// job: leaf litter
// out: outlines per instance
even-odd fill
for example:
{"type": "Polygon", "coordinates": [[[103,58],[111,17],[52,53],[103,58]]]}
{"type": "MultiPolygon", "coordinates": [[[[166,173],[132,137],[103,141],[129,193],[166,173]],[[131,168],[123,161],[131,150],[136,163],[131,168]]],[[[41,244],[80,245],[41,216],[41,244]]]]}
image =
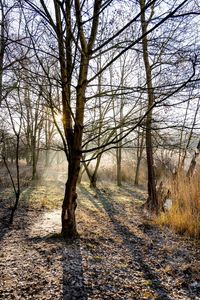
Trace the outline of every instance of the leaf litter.
{"type": "Polygon", "coordinates": [[[86,182],[78,187],[78,193],[77,224],[80,237],[74,241],[65,242],[60,234],[60,211],[63,189],[57,187],[53,181],[31,189],[23,194],[24,199],[16,213],[14,224],[11,229],[6,226],[10,211],[9,198],[1,192],[0,211],[1,220],[0,227],[0,299],[45,299],[84,300],[121,299],[132,300],[136,299],[179,300],[200,299],[199,252],[199,242],[195,240],[178,236],[168,229],[161,229],[154,226],[148,216],[143,213],[140,208],[146,196],[145,192],[141,189],[128,185],[118,188],[112,184],[92,190],[86,182]]]}

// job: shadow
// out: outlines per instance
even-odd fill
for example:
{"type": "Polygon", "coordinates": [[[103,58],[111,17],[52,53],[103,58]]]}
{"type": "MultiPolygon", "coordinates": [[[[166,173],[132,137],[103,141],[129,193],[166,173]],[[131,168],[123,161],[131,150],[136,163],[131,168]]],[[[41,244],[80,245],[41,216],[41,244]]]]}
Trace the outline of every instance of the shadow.
{"type": "MultiPolygon", "coordinates": [[[[72,300],[74,299],[87,300],[87,294],[85,290],[83,273],[81,249],[79,238],[73,241],[67,242],[58,234],[41,236],[47,233],[44,229],[46,224],[44,222],[44,228],[40,227],[43,214],[48,211],[44,209],[34,207],[38,204],[31,205],[30,198],[32,194],[37,186],[37,181],[35,184],[23,193],[23,201],[20,200],[19,205],[15,213],[13,225],[10,227],[8,226],[12,204],[12,199],[6,199],[3,194],[0,194],[0,263],[1,261],[0,275],[3,285],[0,284],[0,298],[5,299],[12,299],[32,299],[34,294],[34,299],[49,299],[72,300]],[[32,230],[37,223],[36,229],[32,230]]],[[[41,197],[41,189],[34,194],[33,200],[41,197]]],[[[46,194],[45,187],[42,186],[44,197],[46,194]]]]}
{"type": "MultiPolygon", "coordinates": [[[[95,207],[97,209],[101,211],[102,211],[102,206],[100,204],[102,203],[99,203],[98,198],[94,198],[96,197],[91,193],[90,193],[81,183],[78,187],[82,195],[84,195],[95,207]]],[[[82,206],[82,203],[81,204],[82,206]]]]}
{"type": "MultiPolygon", "coordinates": [[[[32,238],[28,238],[27,241],[30,245],[31,242],[32,247],[36,249],[40,256],[42,256],[44,260],[48,260],[49,256],[52,259],[49,262],[49,268],[53,268],[53,266],[56,262],[56,266],[59,263],[62,269],[62,278],[60,282],[62,286],[62,291],[61,295],[60,300],[78,300],[76,299],[84,300],[88,300],[86,290],[84,284],[84,280],[82,264],[82,257],[80,249],[80,239],[78,238],[74,240],[66,242],[61,235],[57,235],[48,235],[44,237],[37,236],[32,238]],[[46,246],[44,249],[44,244],[46,246]]],[[[57,296],[54,297],[57,299],[57,296]]]]}
{"type": "MultiPolygon", "coordinates": [[[[15,202],[14,194],[13,196],[9,195],[9,197],[5,197],[4,190],[0,195],[0,241],[3,240],[4,236],[9,232],[11,232],[15,230],[22,230],[27,228],[31,223],[33,219],[30,215],[32,213],[33,216],[33,210],[29,208],[29,204],[27,201],[26,205],[25,205],[21,203],[21,199],[19,200],[19,204],[14,214],[13,224],[10,224],[10,219],[13,206],[15,202]]],[[[41,212],[41,210],[34,213],[36,214],[34,215],[38,217],[41,212]]]]}
{"type": "Polygon", "coordinates": [[[139,200],[140,201],[144,201],[144,202],[146,201],[146,197],[144,195],[143,191],[143,187],[138,186],[136,187],[137,189],[136,191],[131,189],[131,188],[128,187],[130,186],[122,185],[124,186],[120,187],[121,190],[126,192],[130,195],[135,199],[139,200]]]}
{"type": "MultiPolygon", "coordinates": [[[[119,209],[117,207],[114,202],[112,203],[108,201],[106,203],[104,200],[104,203],[100,197],[100,193],[99,195],[100,190],[97,187],[96,190],[96,196],[94,196],[88,189],[83,186],[80,185],[79,188],[80,190],[84,195],[98,210],[103,211],[105,210],[107,213],[110,212],[113,214],[111,215],[115,215],[120,213],[119,209]]],[[[102,194],[104,193],[102,192],[101,192],[102,194]]]]}
{"type": "Polygon", "coordinates": [[[0,242],[3,238],[8,232],[10,230],[9,221],[11,213],[12,202],[11,199],[7,199],[5,200],[0,197],[0,242]]]}
{"type": "Polygon", "coordinates": [[[74,300],[78,299],[82,300],[86,300],[88,299],[86,291],[84,284],[83,270],[82,265],[82,258],[80,248],[80,241],[79,239],[75,241],[74,241],[66,246],[69,251],[65,253],[65,260],[63,260],[63,300],[74,300]]]}
{"type": "MultiPolygon", "coordinates": [[[[146,253],[144,253],[140,250],[145,246],[145,242],[142,238],[137,236],[129,230],[126,226],[122,224],[117,220],[117,216],[119,212],[112,203],[108,199],[105,195],[101,190],[97,190],[98,199],[101,203],[107,214],[112,222],[114,226],[115,231],[120,235],[126,248],[128,249],[132,256],[134,262],[133,264],[137,270],[142,273],[144,278],[151,283],[151,289],[156,295],[157,299],[167,300],[171,300],[172,298],[168,296],[168,292],[161,282],[158,275],[156,271],[156,265],[154,269],[146,261],[146,257],[151,253],[151,249],[152,245],[150,245],[146,253]]],[[[88,197],[88,200],[95,202],[94,198],[88,197]]]]}

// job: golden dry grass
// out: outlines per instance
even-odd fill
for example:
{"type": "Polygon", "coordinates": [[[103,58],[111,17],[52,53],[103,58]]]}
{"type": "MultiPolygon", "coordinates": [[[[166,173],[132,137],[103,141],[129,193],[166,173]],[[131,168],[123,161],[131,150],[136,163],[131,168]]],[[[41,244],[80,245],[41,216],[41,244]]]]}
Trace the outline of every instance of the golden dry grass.
{"type": "MultiPolygon", "coordinates": [[[[117,180],[117,167],[115,163],[113,164],[103,165],[98,171],[98,180],[101,181],[106,181],[108,180],[112,182],[116,182],[117,180]]],[[[124,160],[122,164],[121,174],[122,178],[122,182],[133,183],[134,183],[134,179],[136,170],[135,162],[130,160],[124,160]]],[[[146,165],[145,167],[142,163],[141,165],[139,175],[139,184],[142,185],[146,184],[147,176],[146,165]]],[[[83,178],[86,179],[87,181],[87,178],[83,178]]]]}
{"type": "Polygon", "coordinates": [[[155,222],[159,225],[166,225],[173,229],[175,232],[197,238],[200,237],[200,172],[195,174],[192,178],[188,179],[185,175],[181,173],[177,175],[176,179],[171,179],[169,184],[171,192],[171,197],[173,201],[173,205],[171,210],[167,212],[161,214],[156,218],[155,222]]]}
{"type": "Polygon", "coordinates": [[[59,187],[55,182],[50,181],[45,184],[40,182],[36,185],[32,185],[21,193],[21,203],[30,207],[37,209],[46,209],[50,210],[62,207],[63,193],[59,187]]]}

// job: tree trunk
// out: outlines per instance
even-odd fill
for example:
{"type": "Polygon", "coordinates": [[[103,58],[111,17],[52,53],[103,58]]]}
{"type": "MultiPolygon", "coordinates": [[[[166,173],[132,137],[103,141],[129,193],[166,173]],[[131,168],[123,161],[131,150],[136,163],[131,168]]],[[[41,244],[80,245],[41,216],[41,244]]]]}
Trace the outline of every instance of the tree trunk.
{"type": "Polygon", "coordinates": [[[97,175],[98,174],[94,173],[93,174],[91,177],[90,184],[90,188],[94,188],[94,190],[97,186],[96,184],[97,182],[97,175]]]}
{"type": "Polygon", "coordinates": [[[144,149],[144,130],[143,130],[141,139],[141,143],[140,140],[140,135],[138,135],[138,143],[137,147],[138,145],[137,152],[137,162],[135,176],[134,184],[137,185],[139,184],[139,175],[141,162],[142,158],[142,154],[144,149]]]}
{"type": "MultiPolygon", "coordinates": [[[[177,169],[182,169],[182,170],[184,169],[184,165],[187,154],[187,151],[189,147],[193,134],[193,133],[195,126],[196,122],[196,118],[197,118],[200,106],[199,105],[200,99],[198,99],[197,107],[195,113],[192,126],[190,131],[189,134],[186,146],[185,147],[181,162],[180,162],[178,166],[180,167],[177,169]]],[[[200,149],[200,144],[198,144],[197,147],[198,151],[200,150],[199,147],[200,149]]],[[[195,163],[194,168],[195,170],[196,160],[196,156],[194,159],[195,163]]],[[[189,173],[191,172],[188,169],[189,173]]]]}
{"type": "Polygon", "coordinates": [[[140,155],[137,159],[137,163],[136,167],[135,178],[134,183],[135,185],[139,185],[139,181],[140,167],[141,162],[142,158],[142,155],[140,155]]]}
{"type": "Polygon", "coordinates": [[[97,184],[97,175],[101,159],[102,155],[103,154],[99,155],[97,158],[97,160],[96,164],[95,169],[90,179],[90,186],[91,188],[95,188],[97,187],[96,182],[97,184]]]}
{"type": "MultiPolygon", "coordinates": [[[[9,174],[11,180],[15,195],[15,203],[12,209],[10,218],[9,223],[12,224],[13,222],[15,212],[18,206],[19,201],[21,192],[20,187],[20,182],[19,165],[19,146],[20,138],[20,134],[21,133],[16,133],[15,129],[14,129],[16,136],[16,153],[15,151],[16,157],[15,163],[16,167],[16,175],[17,183],[15,183],[9,168],[7,164],[6,160],[4,160],[5,165],[9,174]]],[[[20,132],[20,130],[18,131],[20,132]]],[[[21,124],[20,125],[21,127],[21,124]]]]}
{"type": "MultiPolygon", "coordinates": [[[[84,124],[84,117],[86,98],[87,78],[89,63],[92,53],[92,49],[94,45],[97,33],[99,14],[101,8],[102,0],[96,0],[94,4],[93,21],[92,20],[91,32],[88,41],[85,34],[83,26],[80,1],[76,0],[73,5],[71,1],[65,1],[65,21],[66,31],[63,31],[63,23],[61,7],[59,1],[54,1],[56,25],[56,30],[59,53],[60,71],[62,86],[62,99],[63,119],[62,119],[66,143],[64,140],[65,151],[68,161],[68,179],[66,183],[65,192],[62,208],[62,212],[61,216],[62,222],[62,233],[65,238],[72,238],[77,236],[75,212],[77,204],[76,203],[77,196],[76,189],[80,168],[80,164],[82,153],[82,139],[84,124]],[[78,36],[77,43],[81,48],[81,52],[78,73],[78,77],[76,87],[76,97],[75,110],[72,117],[71,94],[71,86],[73,69],[74,67],[73,62],[74,60],[72,48],[74,19],[72,23],[71,15],[73,8],[74,4],[76,22],[78,29],[78,36]]],[[[47,10],[43,0],[42,5],[47,10]]]]}
{"type": "Polygon", "coordinates": [[[68,239],[69,238],[73,238],[77,236],[77,234],[75,212],[77,205],[76,201],[77,197],[76,188],[79,173],[80,169],[80,159],[81,157],[77,155],[78,156],[73,156],[70,162],[69,161],[68,172],[68,179],[65,186],[65,193],[62,208],[62,233],[64,237],[64,238],[68,239]]]}
{"type": "Polygon", "coordinates": [[[199,157],[200,153],[200,139],[197,146],[197,150],[194,155],[191,161],[188,171],[186,176],[189,178],[191,178],[193,175],[195,170],[197,158],[199,157]]]}
{"type": "Polygon", "coordinates": [[[35,136],[33,136],[32,139],[32,180],[35,180],[37,176],[37,164],[36,149],[36,143],[35,136]]]}
{"type": "Polygon", "coordinates": [[[121,151],[122,153],[121,142],[118,149],[117,147],[116,153],[117,165],[117,186],[119,186],[119,188],[122,184],[122,178],[121,165],[122,159],[122,155],[121,151]]]}
{"type": "Polygon", "coordinates": [[[3,90],[3,67],[5,51],[6,44],[5,37],[5,27],[6,23],[4,11],[4,7],[2,2],[0,2],[1,19],[0,28],[0,107],[2,102],[3,96],[2,94],[3,90]]]}
{"type": "Polygon", "coordinates": [[[82,59],[82,63],[80,73],[81,73],[77,90],[76,118],[76,123],[74,126],[74,130],[68,127],[65,128],[66,138],[68,145],[69,149],[68,158],[68,179],[66,183],[65,192],[62,209],[62,233],[65,239],[71,238],[75,238],[77,235],[76,223],[75,212],[77,204],[76,202],[77,196],[76,189],[80,168],[80,163],[82,155],[81,150],[83,130],[84,108],[85,104],[85,100],[86,82],[85,78],[87,78],[88,61],[83,55],[82,59]]]}
{"type": "MultiPolygon", "coordinates": [[[[146,123],[146,154],[147,158],[148,178],[148,194],[147,207],[151,210],[157,212],[158,210],[158,202],[156,190],[156,182],[154,166],[153,152],[152,139],[152,110],[150,110],[150,109],[154,103],[154,94],[152,80],[152,71],[151,66],[149,61],[148,46],[148,42],[146,34],[147,30],[148,23],[145,18],[145,0],[140,0],[141,14],[141,16],[142,34],[145,35],[142,40],[143,52],[143,57],[145,68],[147,84],[148,105],[147,109],[151,111],[147,114],[146,123]]],[[[153,17],[153,6],[152,9],[152,14],[151,14],[153,17]]]]}
{"type": "Polygon", "coordinates": [[[20,191],[17,191],[15,194],[15,203],[11,211],[11,213],[9,222],[12,226],[14,217],[15,212],[17,209],[19,201],[20,195],[20,191]]]}
{"type": "Polygon", "coordinates": [[[158,212],[158,202],[156,190],[156,182],[154,166],[153,158],[152,141],[151,130],[148,129],[149,124],[147,124],[146,135],[146,150],[147,160],[148,178],[148,192],[147,207],[152,211],[158,212]]]}

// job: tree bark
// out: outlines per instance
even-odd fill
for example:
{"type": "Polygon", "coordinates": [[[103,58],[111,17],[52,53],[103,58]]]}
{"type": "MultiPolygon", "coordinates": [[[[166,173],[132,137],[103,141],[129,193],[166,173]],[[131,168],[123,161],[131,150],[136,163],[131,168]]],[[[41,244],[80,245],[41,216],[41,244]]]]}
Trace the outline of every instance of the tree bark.
{"type": "Polygon", "coordinates": [[[142,154],[144,149],[144,130],[142,133],[141,141],[140,143],[140,138],[138,134],[138,141],[137,156],[137,161],[136,168],[135,177],[134,184],[137,185],[139,184],[139,180],[140,168],[142,158],[142,154]]]}
{"type": "Polygon", "coordinates": [[[122,147],[121,142],[119,146],[118,144],[118,147],[116,151],[117,168],[117,186],[119,186],[119,188],[122,184],[122,173],[121,168],[122,170],[121,166],[122,158],[122,147]]]}
{"type": "Polygon", "coordinates": [[[139,185],[139,176],[140,172],[139,174],[140,170],[141,158],[143,157],[139,156],[137,159],[136,169],[135,176],[134,184],[137,185],[139,185]]]}
{"type": "Polygon", "coordinates": [[[194,174],[194,170],[195,172],[197,158],[199,157],[200,153],[200,139],[197,146],[197,150],[194,155],[191,161],[188,171],[186,176],[189,178],[191,178],[194,174]]]}
{"type": "Polygon", "coordinates": [[[1,105],[1,104],[3,96],[2,94],[3,90],[3,70],[4,58],[6,45],[5,34],[5,22],[6,22],[5,18],[4,9],[4,5],[1,0],[0,5],[1,15],[0,32],[0,107],[1,105]]]}
{"type": "Polygon", "coordinates": [[[75,212],[77,204],[76,201],[77,197],[76,188],[77,183],[80,169],[80,163],[82,154],[81,151],[82,140],[83,130],[84,112],[85,102],[85,93],[87,84],[86,82],[88,67],[89,60],[82,53],[80,70],[79,79],[77,87],[77,93],[76,97],[77,101],[76,106],[76,114],[75,118],[76,122],[74,126],[74,132],[66,130],[66,139],[68,142],[69,151],[68,156],[68,179],[66,183],[65,189],[65,193],[62,208],[62,233],[65,239],[77,237],[77,234],[75,212]]]}
{"type": "MultiPolygon", "coordinates": [[[[93,15],[91,23],[90,34],[89,38],[86,38],[85,30],[83,25],[82,16],[82,7],[83,3],[80,3],[80,0],[70,1],[64,1],[64,6],[56,0],[54,0],[55,17],[55,21],[52,19],[44,0],[40,2],[47,16],[48,20],[55,32],[58,46],[60,70],[62,90],[62,103],[63,117],[62,119],[64,131],[64,135],[61,134],[65,152],[68,162],[68,178],[65,187],[65,193],[62,208],[62,212],[61,216],[62,222],[62,233],[65,238],[72,238],[77,235],[75,214],[77,194],[76,189],[80,167],[80,163],[82,155],[82,138],[83,132],[86,97],[85,97],[87,85],[87,78],[89,63],[96,38],[99,20],[99,15],[101,8],[102,0],[95,0],[93,7],[93,15]],[[76,99],[72,104],[71,98],[72,78],[75,72],[78,77],[76,85],[76,99]],[[78,60],[74,60],[74,48],[79,51],[80,55],[78,60]],[[75,15],[73,21],[71,15],[75,11],[75,15]],[[74,22],[76,26],[74,31],[74,22]]],[[[74,76],[75,81],[77,77],[74,76]]],[[[73,81],[73,86],[75,85],[73,81]]]]}
{"type": "MultiPolygon", "coordinates": [[[[124,106],[123,97],[121,97],[120,106],[120,120],[121,126],[119,130],[119,136],[121,140],[120,141],[117,145],[116,155],[117,165],[117,186],[122,186],[122,136],[123,132],[122,128],[123,118],[123,108],[124,106]]],[[[123,75],[122,77],[122,84],[123,82],[123,75]]]]}
{"type": "Polygon", "coordinates": [[[73,238],[77,236],[76,219],[75,212],[77,205],[76,198],[77,200],[76,186],[77,184],[80,167],[80,157],[79,155],[75,156],[75,154],[72,158],[71,162],[69,162],[68,169],[68,178],[65,187],[65,191],[63,203],[62,208],[62,233],[64,237],[64,238],[68,239],[69,238],[73,238]]]}
{"type": "MultiPolygon", "coordinates": [[[[147,207],[152,211],[158,212],[158,202],[156,190],[156,182],[154,166],[153,150],[152,139],[152,110],[151,110],[150,109],[154,103],[154,94],[152,80],[152,73],[151,66],[149,61],[148,48],[148,42],[146,34],[147,30],[148,23],[146,20],[144,7],[145,9],[145,0],[140,0],[141,14],[141,16],[142,34],[146,36],[144,36],[142,40],[143,54],[147,84],[148,105],[147,110],[150,110],[148,114],[146,118],[146,155],[147,159],[148,179],[148,194],[147,207]]],[[[152,14],[150,15],[153,15],[153,6],[152,9],[152,14]]]]}
{"type": "Polygon", "coordinates": [[[99,155],[97,158],[97,163],[96,161],[95,169],[90,179],[90,187],[95,189],[97,186],[97,175],[101,159],[102,155],[99,155]]]}

